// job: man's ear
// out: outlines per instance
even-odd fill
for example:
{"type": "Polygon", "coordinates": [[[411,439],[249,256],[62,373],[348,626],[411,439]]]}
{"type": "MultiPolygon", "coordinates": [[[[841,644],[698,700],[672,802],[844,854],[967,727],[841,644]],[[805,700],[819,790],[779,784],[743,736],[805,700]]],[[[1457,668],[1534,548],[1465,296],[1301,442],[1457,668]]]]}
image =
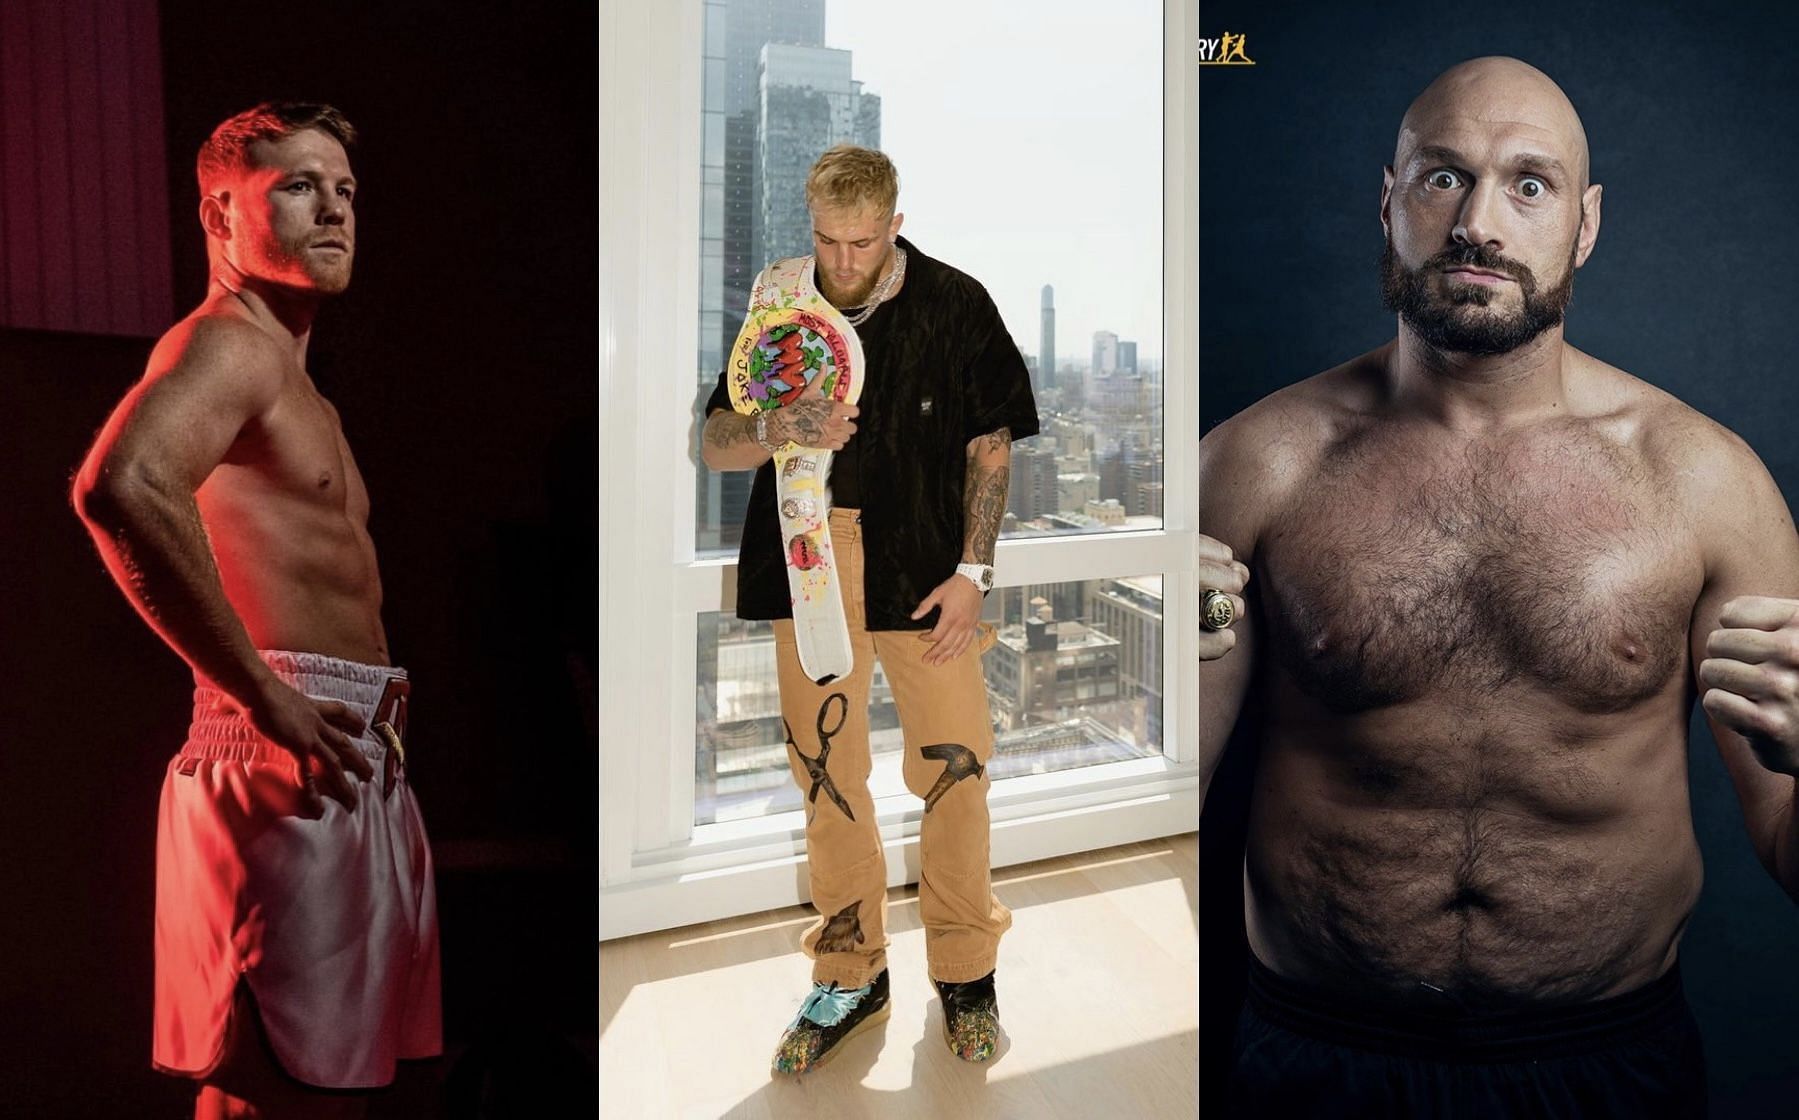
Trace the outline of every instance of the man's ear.
{"type": "Polygon", "coordinates": [[[1380,203],[1380,217],[1384,234],[1390,237],[1390,196],[1395,179],[1394,168],[1388,164],[1383,171],[1383,184],[1380,203]]]}
{"type": "Polygon", "coordinates": [[[203,230],[207,236],[223,241],[228,241],[231,237],[231,230],[229,209],[230,191],[221,191],[216,193],[203,196],[200,202],[199,214],[203,230]]]}
{"type": "Polygon", "coordinates": [[[1579,230],[1575,263],[1576,268],[1583,266],[1590,257],[1597,240],[1601,219],[1602,185],[1590,184],[1582,196],[1582,217],[1579,230]]]}
{"type": "Polygon", "coordinates": [[[897,211],[894,215],[889,228],[889,238],[890,242],[896,239],[898,235],[904,219],[904,214],[897,211]]]}

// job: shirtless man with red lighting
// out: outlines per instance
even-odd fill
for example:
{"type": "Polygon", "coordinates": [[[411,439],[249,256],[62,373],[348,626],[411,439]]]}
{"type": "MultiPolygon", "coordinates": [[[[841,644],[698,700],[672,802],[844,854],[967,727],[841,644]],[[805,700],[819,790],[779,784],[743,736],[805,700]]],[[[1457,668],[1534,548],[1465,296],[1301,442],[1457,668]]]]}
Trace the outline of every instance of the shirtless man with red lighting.
{"type": "Polygon", "coordinates": [[[1703,878],[1687,793],[1687,730],[1696,698],[1709,718],[1757,854],[1787,893],[1799,900],[1799,600],[1799,537],[1776,483],[1744,442],[1672,397],[1566,343],[1562,311],[1600,233],[1601,186],[1590,182],[1587,138],[1573,106],[1550,78],[1516,59],[1480,58],[1449,69],[1406,112],[1381,197],[1384,297],[1399,319],[1396,340],[1264,399],[1209,433],[1200,445],[1201,524],[1250,569],[1235,651],[1201,666],[1201,772],[1209,776],[1250,688],[1260,693],[1259,766],[1251,796],[1244,885],[1251,960],[1232,1083],[1233,1116],[1659,1117],[1704,1115],[1707,1088],[1697,1027],[1682,995],[1676,955],[1703,878]]]}
{"type": "Polygon", "coordinates": [[[201,1082],[195,1117],[362,1116],[368,1090],[393,1080],[396,1059],[431,1057],[441,1050],[437,931],[430,850],[405,773],[406,672],[390,666],[367,495],[336,416],[305,370],[311,327],[321,302],[348,286],[355,246],[354,183],[346,151],[355,131],[329,105],[263,104],[222,122],[199,152],[200,211],[212,277],[204,302],[155,346],[145,375],[113,412],[77,476],[73,499],[111,574],[146,621],[193,669],[197,686],[193,726],[164,783],[158,834],[155,1065],[201,1082]]]}

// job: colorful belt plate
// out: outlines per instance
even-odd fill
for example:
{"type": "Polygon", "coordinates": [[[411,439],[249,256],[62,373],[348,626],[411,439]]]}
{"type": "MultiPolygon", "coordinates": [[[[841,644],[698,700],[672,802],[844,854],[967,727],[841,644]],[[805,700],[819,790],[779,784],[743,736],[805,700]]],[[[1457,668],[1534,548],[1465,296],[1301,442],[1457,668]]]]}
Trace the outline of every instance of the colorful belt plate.
{"type": "MultiPolygon", "coordinates": [[[[827,399],[854,404],[861,393],[864,367],[861,345],[852,325],[815,289],[813,257],[779,260],[761,272],[753,288],[749,310],[730,357],[727,380],[733,409],[751,415],[791,405],[814,382],[827,399]]],[[[773,454],[778,509],[799,657],[806,676],[821,684],[849,674],[854,662],[828,525],[830,502],[828,480],[833,451],[787,444],[773,454]]]]}

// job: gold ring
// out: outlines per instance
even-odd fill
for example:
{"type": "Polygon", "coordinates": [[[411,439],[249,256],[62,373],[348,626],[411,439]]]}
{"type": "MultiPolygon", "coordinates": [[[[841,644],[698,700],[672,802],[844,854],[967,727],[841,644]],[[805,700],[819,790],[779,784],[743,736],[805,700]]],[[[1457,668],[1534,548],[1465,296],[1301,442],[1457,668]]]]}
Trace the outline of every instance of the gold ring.
{"type": "Polygon", "coordinates": [[[1236,612],[1234,603],[1229,595],[1216,589],[1207,588],[1202,594],[1201,611],[1201,625],[1208,630],[1216,631],[1228,628],[1235,621],[1236,612]]]}

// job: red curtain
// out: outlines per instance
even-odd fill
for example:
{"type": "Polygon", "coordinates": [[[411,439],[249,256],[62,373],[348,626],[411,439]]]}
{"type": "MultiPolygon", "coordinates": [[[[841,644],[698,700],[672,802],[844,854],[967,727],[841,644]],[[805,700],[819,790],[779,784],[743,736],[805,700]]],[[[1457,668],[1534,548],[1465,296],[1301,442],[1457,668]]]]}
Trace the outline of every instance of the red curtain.
{"type": "Polygon", "coordinates": [[[156,335],[172,320],[171,271],[160,48],[156,0],[0,0],[0,326],[97,334],[156,335]]]}

